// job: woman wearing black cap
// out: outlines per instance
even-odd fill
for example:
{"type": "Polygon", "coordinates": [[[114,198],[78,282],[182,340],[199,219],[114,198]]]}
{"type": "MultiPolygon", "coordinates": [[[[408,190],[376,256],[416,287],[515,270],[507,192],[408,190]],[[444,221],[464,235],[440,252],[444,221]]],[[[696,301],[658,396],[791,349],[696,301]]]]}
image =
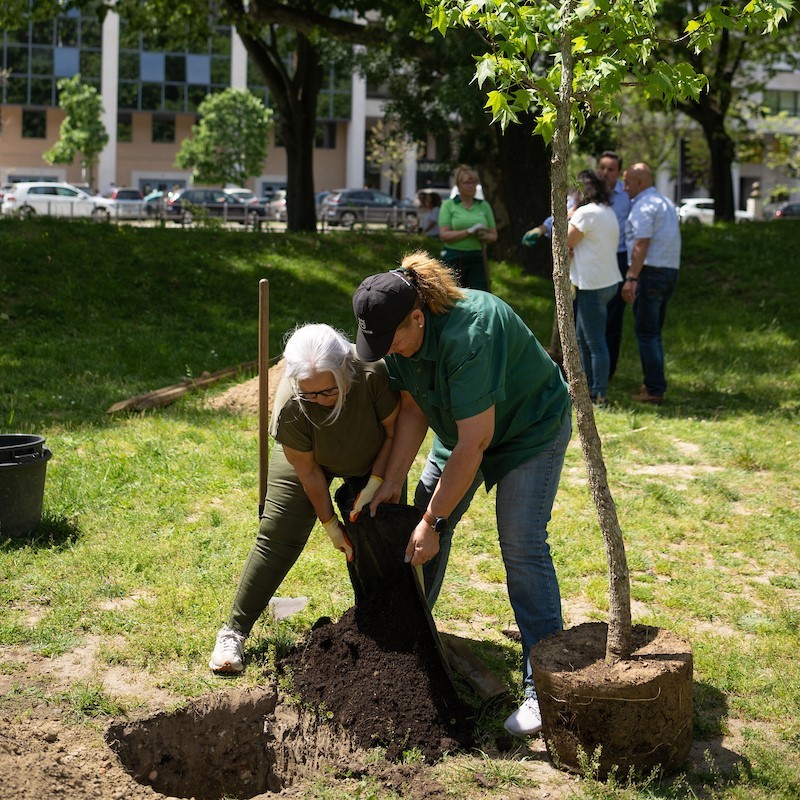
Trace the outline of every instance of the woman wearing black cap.
{"type": "Polygon", "coordinates": [[[522,737],[541,730],[541,717],[527,657],[533,644],[562,627],[559,588],[547,540],[547,528],[571,431],[571,405],[562,374],[521,319],[505,302],[491,294],[459,287],[451,270],[422,251],[405,257],[399,269],[366,278],[352,299],[358,325],[357,350],[359,357],[370,362],[385,357],[392,386],[402,391],[393,445],[384,481],[373,497],[372,511],[382,502],[398,502],[403,483],[429,427],[435,432],[434,444],[415,493],[415,505],[425,513],[409,539],[406,556],[413,565],[425,564],[426,591],[431,605],[436,601],[446,567],[453,531],[479,485],[497,486],[496,511],[498,532],[511,604],[521,633],[524,656],[524,702],[506,721],[507,730],[522,737]]]}

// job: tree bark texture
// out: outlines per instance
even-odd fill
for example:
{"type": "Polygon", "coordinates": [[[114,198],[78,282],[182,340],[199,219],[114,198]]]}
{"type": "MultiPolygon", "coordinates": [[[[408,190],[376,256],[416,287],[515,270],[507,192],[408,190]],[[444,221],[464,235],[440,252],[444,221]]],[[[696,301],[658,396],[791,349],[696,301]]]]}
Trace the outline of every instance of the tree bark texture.
{"type": "Polygon", "coordinates": [[[581,365],[576,333],[569,275],[570,256],[567,243],[568,223],[566,206],[570,156],[569,133],[571,126],[571,95],[574,64],[569,36],[564,36],[561,43],[562,71],[551,165],[551,199],[554,218],[552,244],[557,318],[563,353],[563,363],[576,413],[577,424],[590,486],[605,544],[609,573],[609,619],[606,655],[607,663],[629,658],[631,653],[631,634],[630,584],[623,538],[607,479],[600,438],[596,426],[587,381],[581,365]]]}

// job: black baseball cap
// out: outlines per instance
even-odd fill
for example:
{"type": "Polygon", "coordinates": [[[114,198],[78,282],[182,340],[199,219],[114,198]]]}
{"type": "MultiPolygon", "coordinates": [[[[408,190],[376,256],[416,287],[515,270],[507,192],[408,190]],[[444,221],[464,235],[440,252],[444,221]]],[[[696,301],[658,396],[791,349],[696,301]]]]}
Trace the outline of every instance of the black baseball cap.
{"type": "Polygon", "coordinates": [[[389,350],[397,328],[413,309],[418,297],[416,290],[402,271],[395,270],[367,277],[360,285],[353,296],[353,308],[358,325],[356,348],[358,356],[365,361],[376,361],[384,357],[389,350]]]}

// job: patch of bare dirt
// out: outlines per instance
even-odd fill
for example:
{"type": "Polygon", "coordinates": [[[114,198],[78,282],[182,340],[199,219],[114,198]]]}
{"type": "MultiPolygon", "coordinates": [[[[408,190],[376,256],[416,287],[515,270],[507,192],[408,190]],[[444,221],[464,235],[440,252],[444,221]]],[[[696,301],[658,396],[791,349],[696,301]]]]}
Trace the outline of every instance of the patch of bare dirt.
{"type": "MultiPolygon", "coordinates": [[[[249,380],[231,387],[221,394],[210,397],[205,401],[208,407],[217,410],[225,410],[235,413],[246,415],[254,415],[259,413],[259,377],[249,380]]],[[[284,361],[280,360],[268,370],[268,383],[269,389],[268,402],[270,413],[272,410],[274,396],[284,372],[284,361]]]]}

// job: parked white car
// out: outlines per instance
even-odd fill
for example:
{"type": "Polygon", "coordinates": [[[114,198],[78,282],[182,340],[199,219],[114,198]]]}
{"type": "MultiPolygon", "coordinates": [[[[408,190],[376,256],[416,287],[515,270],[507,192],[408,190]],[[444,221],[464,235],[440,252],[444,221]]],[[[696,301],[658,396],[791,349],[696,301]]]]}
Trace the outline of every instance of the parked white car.
{"type": "MultiPolygon", "coordinates": [[[[681,223],[696,224],[702,223],[710,225],[714,223],[715,203],[713,198],[702,197],[684,199],[678,209],[678,212],[681,223]]],[[[735,212],[735,218],[736,222],[748,222],[752,220],[752,216],[746,211],[737,209],[735,212]]]]}
{"type": "Polygon", "coordinates": [[[16,215],[24,219],[37,214],[64,217],[86,217],[101,221],[109,221],[114,207],[114,201],[110,199],[91,195],[68,183],[50,182],[21,182],[15,184],[11,190],[5,193],[0,210],[4,215],[16,215]]]}
{"type": "Polygon", "coordinates": [[[237,197],[243,202],[253,204],[259,204],[259,200],[255,193],[248,189],[239,187],[226,187],[225,191],[237,197]]]}

